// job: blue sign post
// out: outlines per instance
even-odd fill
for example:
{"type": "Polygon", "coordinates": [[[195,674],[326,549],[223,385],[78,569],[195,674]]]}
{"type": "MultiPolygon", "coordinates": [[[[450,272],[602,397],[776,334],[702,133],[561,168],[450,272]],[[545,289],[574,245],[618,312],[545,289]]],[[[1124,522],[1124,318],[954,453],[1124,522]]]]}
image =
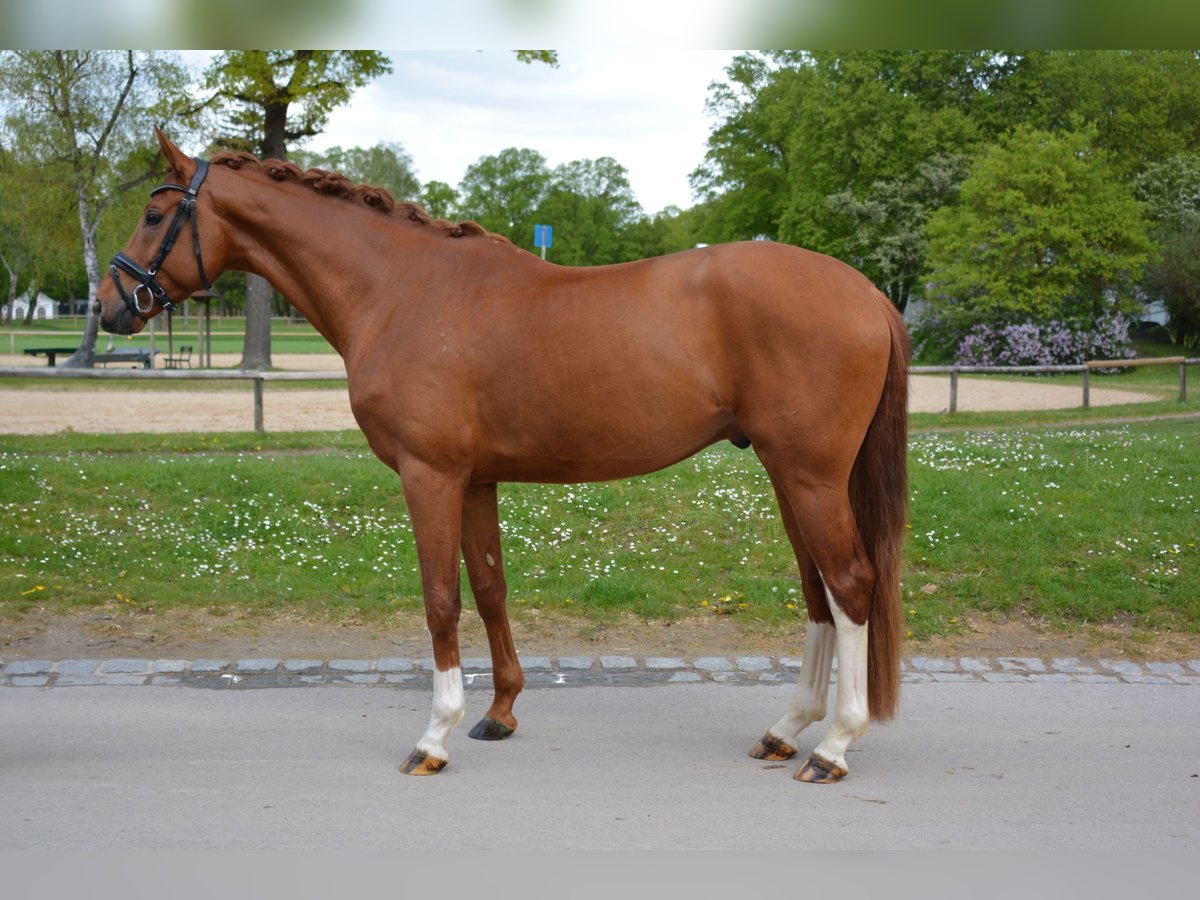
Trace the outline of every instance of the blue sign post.
{"type": "Polygon", "coordinates": [[[544,261],[546,257],[546,249],[552,246],[553,227],[549,225],[535,224],[534,246],[541,248],[541,257],[544,261]]]}

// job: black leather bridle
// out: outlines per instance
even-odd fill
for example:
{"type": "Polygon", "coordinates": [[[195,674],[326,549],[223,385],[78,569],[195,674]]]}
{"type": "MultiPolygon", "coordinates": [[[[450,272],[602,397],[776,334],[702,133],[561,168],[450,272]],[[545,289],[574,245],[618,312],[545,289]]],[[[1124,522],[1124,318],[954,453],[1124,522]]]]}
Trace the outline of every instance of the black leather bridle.
{"type": "Polygon", "coordinates": [[[197,194],[208,173],[209,165],[207,161],[195,157],[196,169],[187,187],[169,183],[160,185],[151,192],[152,197],[164,191],[175,190],[184,193],[156,256],[145,270],[121,251],[116,254],[109,266],[110,274],[126,306],[132,314],[145,321],[153,310],[156,302],[168,311],[174,311],[179,305],[170,298],[156,277],[159,268],[173,247],[186,221],[190,218],[194,249],[199,274],[206,290],[211,287],[204,269],[199,238],[196,210],[197,194]],[[120,277],[121,270],[139,281],[131,294],[124,289],[120,277]],[[144,308],[139,302],[139,293],[144,290],[149,301],[144,308]]]}

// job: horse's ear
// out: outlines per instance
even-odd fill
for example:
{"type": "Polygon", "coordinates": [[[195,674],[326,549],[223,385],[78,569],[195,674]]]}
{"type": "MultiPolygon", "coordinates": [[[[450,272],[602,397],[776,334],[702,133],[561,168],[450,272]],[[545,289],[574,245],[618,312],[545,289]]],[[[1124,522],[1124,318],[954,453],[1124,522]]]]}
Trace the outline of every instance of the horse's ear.
{"type": "Polygon", "coordinates": [[[195,162],[170,141],[162,131],[156,127],[155,134],[168,168],[174,172],[182,183],[187,184],[193,172],[195,167],[195,162]]]}

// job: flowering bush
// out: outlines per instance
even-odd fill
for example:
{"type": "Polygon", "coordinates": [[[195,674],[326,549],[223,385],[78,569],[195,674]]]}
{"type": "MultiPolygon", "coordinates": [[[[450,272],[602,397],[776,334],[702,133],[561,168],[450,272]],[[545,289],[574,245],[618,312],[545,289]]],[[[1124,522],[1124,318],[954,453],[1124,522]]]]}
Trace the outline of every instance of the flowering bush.
{"type": "Polygon", "coordinates": [[[955,355],[955,362],[961,365],[982,366],[1022,365],[1029,366],[1079,364],[1087,360],[1132,358],[1136,354],[1131,345],[1130,321],[1127,317],[1113,314],[1100,318],[1092,330],[1084,330],[1056,321],[1039,324],[1028,322],[1022,324],[1002,326],[977,325],[959,342],[955,355]]]}

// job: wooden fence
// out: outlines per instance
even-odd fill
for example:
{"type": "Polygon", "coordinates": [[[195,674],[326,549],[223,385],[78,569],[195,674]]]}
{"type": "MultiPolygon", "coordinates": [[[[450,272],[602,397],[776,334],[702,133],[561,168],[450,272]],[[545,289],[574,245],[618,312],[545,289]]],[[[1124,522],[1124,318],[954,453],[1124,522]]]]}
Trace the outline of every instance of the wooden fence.
{"type": "Polygon", "coordinates": [[[1179,402],[1187,402],[1187,366],[1200,364],[1200,358],[1164,357],[1116,360],[1097,360],[1075,365],[1023,366],[913,366],[909,371],[913,374],[950,374],[950,398],[948,410],[951,414],[957,412],[958,398],[958,380],[960,374],[998,374],[1005,375],[1028,374],[1082,374],[1082,408],[1090,408],[1090,390],[1091,374],[1094,370],[1156,365],[1178,365],[1179,402]]]}
{"type": "MultiPolygon", "coordinates": [[[[268,371],[209,369],[183,370],[107,369],[82,369],[54,367],[14,366],[0,368],[0,377],[20,377],[86,379],[185,380],[218,380],[249,381],[253,383],[254,425],[256,432],[263,433],[263,392],[265,382],[304,381],[345,381],[345,372],[268,371]]],[[[1089,361],[1080,365],[1042,366],[913,366],[909,371],[913,374],[950,374],[949,413],[958,412],[958,376],[965,374],[1082,374],[1082,407],[1090,408],[1090,377],[1092,370],[1151,365],[1177,365],[1179,370],[1179,401],[1187,401],[1187,366],[1200,365],[1200,358],[1168,357],[1121,360],[1089,361]]]]}
{"type": "Polygon", "coordinates": [[[267,371],[210,369],[180,370],[112,369],[46,368],[23,366],[10,367],[0,367],[0,378],[12,376],[25,377],[78,379],[173,380],[205,380],[248,381],[253,382],[254,428],[257,433],[264,433],[263,414],[263,394],[265,382],[304,381],[345,381],[347,376],[344,372],[267,371]]]}

